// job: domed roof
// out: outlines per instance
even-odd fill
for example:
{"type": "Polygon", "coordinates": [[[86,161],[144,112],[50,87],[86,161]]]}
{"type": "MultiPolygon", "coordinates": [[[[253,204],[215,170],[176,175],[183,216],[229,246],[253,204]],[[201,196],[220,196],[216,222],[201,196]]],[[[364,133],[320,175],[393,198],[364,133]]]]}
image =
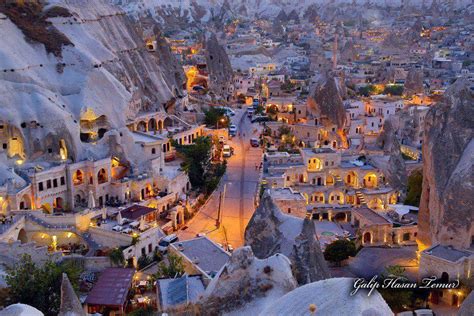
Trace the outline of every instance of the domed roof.
{"type": "Polygon", "coordinates": [[[1,311],[1,315],[4,316],[45,316],[42,312],[35,308],[29,305],[18,303],[19,304],[14,304],[10,305],[1,311]]]}

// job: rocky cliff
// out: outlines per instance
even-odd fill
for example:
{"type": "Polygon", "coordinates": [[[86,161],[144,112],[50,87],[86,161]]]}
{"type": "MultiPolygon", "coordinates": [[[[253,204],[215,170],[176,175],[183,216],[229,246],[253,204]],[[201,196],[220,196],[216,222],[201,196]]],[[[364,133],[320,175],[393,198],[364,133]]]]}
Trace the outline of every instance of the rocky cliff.
{"type": "Polygon", "coordinates": [[[253,215],[245,231],[245,243],[250,246],[255,254],[259,258],[266,258],[277,253],[283,254],[291,260],[293,268],[294,274],[299,284],[304,284],[331,277],[317,239],[314,224],[311,220],[298,218],[284,214],[280,210],[273,202],[268,193],[265,193],[258,208],[253,215]]]}
{"type": "Polygon", "coordinates": [[[423,93],[424,90],[423,85],[423,72],[421,69],[417,69],[413,68],[414,69],[410,69],[407,75],[404,86],[404,94],[408,96],[415,94],[423,93]]]}
{"type": "Polygon", "coordinates": [[[206,57],[207,67],[209,74],[210,89],[218,96],[226,98],[230,93],[229,87],[232,85],[233,79],[233,70],[227,54],[224,48],[219,44],[215,34],[210,34],[207,39],[205,44],[206,52],[206,57]]]}
{"type": "Polygon", "coordinates": [[[343,103],[343,96],[345,93],[345,88],[337,78],[329,74],[326,78],[320,78],[313,89],[313,91],[308,99],[308,104],[311,110],[321,117],[323,123],[336,125],[340,130],[344,127],[346,120],[346,114],[343,103]]]}
{"type": "Polygon", "coordinates": [[[158,35],[156,50],[148,51],[141,30],[119,9],[110,5],[105,1],[78,1],[56,1],[45,7],[27,2],[24,7],[4,6],[0,12],[0,32],[2,36],[0,67],[0,118],[6,131],[5,140],[15,138],[19,149],[11,153],[27,160],[46,157],[50,160],[60,159],[60,147],[65,147],[69,158],[75,161],[91,157],[99,159],[114,153],[131,161],[139,162],[142,158],[134,155],[133,142],[126,126],[127,120],[132,119],[141,111],[164,110],[164,106],[181,96],[184,76],[180,72],[164,40],[158,35]]]}
{"type": "Polygon", "coordinates": [[[459,78],[446,92],[442,100],[430,109],[425,119],[425,133],[422,150],[423,156],[423,184],[419,215],[419,240],[422,247],[437,243],[462,248],[470,247],[474,233],[473,207],[474,203],[474,139],[474,99],[467,82],[459,78]]]}
{"type": "Polygon", "coordinates": [[[278,254],[262,260],[256,258],[253,253],[250,247],[244,247],[236,250],[232,255],[229,261],[207,287],[205,294],[199,305],[205,315],[216,315],[225,312],[233,312],[237,314],[246,314],[246,312],[258,313],[261,309],[261,307],[270,303],[275,299],[283,295],[296,288],[297,284],[291,273],[290,261],[284,255],[278,254]]]}
{"type": "Polygon", "coordinates": [[[395,133],[395,131],[390,120],[384,122],[383,129],[376,142],[379,147],[384,151],[384,156],[381,157],[373,156],[370,161],[378,168],[382,170],[390,186],[398,190],[405,191],[408,177],[405,163],[400,150],[400,145],[395,133]]]}

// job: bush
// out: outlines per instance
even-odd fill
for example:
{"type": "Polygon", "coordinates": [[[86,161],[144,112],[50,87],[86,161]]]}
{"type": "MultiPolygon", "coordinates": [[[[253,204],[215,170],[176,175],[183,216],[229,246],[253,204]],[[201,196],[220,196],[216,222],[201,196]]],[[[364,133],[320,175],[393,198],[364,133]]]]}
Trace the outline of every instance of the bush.
{"type": "Polygon", "coordinates": [[[150,264],[153,260],[153,259],[145,255],[141,255],[137,262],[138,268],[139,270],[144,268],[150,264]]]}
{"type": "Polygon", "coordinates": [[[334,263],[338,265],[344,260],[349,258],[350,256],[354,256],[356,253],[356,247],[354,242],[345,239],[341,240],[337,240],[333,242],[327,246],[324,252],[324,256],[327,261],[334,263]]]}

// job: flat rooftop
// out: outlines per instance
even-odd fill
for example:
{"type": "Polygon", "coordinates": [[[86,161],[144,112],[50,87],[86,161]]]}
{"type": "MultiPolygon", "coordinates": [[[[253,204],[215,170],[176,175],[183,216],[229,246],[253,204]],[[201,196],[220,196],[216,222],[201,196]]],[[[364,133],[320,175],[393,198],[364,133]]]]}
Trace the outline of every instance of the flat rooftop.
{"type": "Polygon", "coordinates": [[[382,216],[380,215],[376,212],[368,208],[357,208],[359,209],[354,209],[353,212],[358,214],[366,219],[372,223],[370,224],[378,225],[382,225],[387,224],[392,225],[391,222],[386,219],[382,216]]]}
{"type": "Polygon", "coordinates": [[[172,246],[184,255],[192,262],[197,265],[200,269],[208,274],[216,273],[228,262],[230,255],[215,243],[206,237],[199,237],[190,240],[182,241],[178,243],[172,244],[172,246]]]}
{"type": "Polygon", "coordinates": [[[97,282],[94,286],[92,290],[88,295],[84,304],[93,305],[122,306],[125,304],[130,286],[131,288],[134,273],[135,273],[134,269],[122,268],[107,268],[101,273],[97,282]]]}
{"type": "Polygon", "coordinates": [[[287,200],[305,200],[305,199],[299,192],[295,191],[294,191],[290,188],[276,188],[270,190],[270,194],[274,199],[287,200]]]}
{"type": "Polygon", "coordinates": [[[423,252],[432,256],[438,257],[452,262],[455,262],[462,258],[466,257],[466,258],[474,255],[474,253],[468,251],[455,249],[451,246],[450,246],[437,245],[433,247],[425,250],[423,252]]]}

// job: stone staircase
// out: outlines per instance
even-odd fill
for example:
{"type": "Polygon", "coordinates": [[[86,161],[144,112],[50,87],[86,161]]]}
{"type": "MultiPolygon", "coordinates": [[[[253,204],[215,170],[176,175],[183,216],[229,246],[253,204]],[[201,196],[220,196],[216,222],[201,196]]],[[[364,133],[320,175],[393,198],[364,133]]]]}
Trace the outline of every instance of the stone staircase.
{"type": "Polygon", "coordinates": [[[364,196],[361,191],[362,190],[356,190],[356,195],[359,201],[360,201],[360,205],[363,206],[367,206],[367,203],[364,196]]]}

